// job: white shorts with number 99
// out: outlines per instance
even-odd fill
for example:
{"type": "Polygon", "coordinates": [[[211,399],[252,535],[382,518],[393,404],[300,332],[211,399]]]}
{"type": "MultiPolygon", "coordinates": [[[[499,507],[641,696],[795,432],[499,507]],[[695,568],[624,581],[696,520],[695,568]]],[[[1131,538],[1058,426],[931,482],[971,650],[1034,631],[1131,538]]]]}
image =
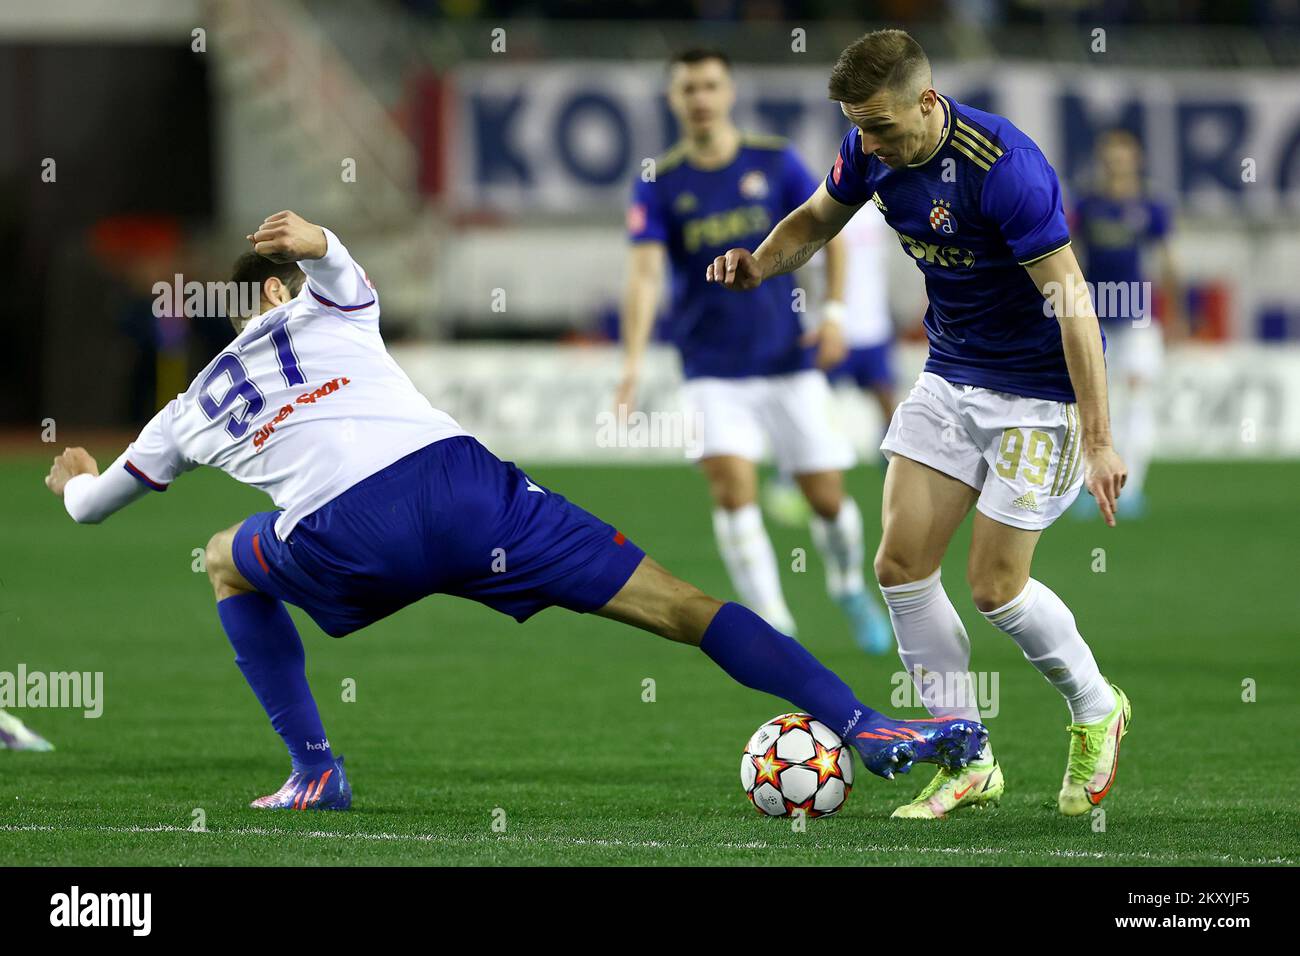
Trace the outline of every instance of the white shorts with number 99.
{"type": "Polygon", "coordinates": [[[881,448],[888,458],[898,454],[949,475],[979,491],[978,510],[995,521],[1026,530],[1044,530],[1074,501],[1084,481],[1078,409],[1075,404],[1004,393],[974,386],[953,384],[933,373],[923,371],[907,398],[897,408],[881,448]]]}

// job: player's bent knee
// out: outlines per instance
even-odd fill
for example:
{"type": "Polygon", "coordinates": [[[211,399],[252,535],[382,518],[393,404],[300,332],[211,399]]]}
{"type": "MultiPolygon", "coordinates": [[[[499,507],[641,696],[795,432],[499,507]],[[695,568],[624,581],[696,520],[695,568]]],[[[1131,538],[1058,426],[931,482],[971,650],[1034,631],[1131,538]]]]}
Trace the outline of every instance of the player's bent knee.
{"type": "Polygon", "coordinates": [[[710,479],[710,494],[716,506],[728,511],[736,511],[754,503],[757,499],[755,489],[748,483],[742,480],[727,477],[725,478],[710,479]]]}
{"type": "Polygon", "coordinates": [[[833,521],[838,515],[843,502],[843,496],[838,490],[830,491],[819,491],[814,494],[806,496],[810,507],[821,518],[828,521],[833,521]]]}
{"type": "Polygon", "coordinates": [[[881,587],[893,587],[922,580],[934,573],[936,567],[929,566],[910,555],[886,549],[883,543],[876,555],[873,566],[877,581],[881,587]]]}
{"type": "Polygon", "coordinates": [[[229,559],[227,550],[222,550],[224,532],[219,532],[212,537],[205,546],[204,559],[204,568],[210,580],[216,583],[223,575],[229,559]]]}
{"type": "Polygon", "coordinates": [[[809,505],[818,516],[826,520],[835,520],[843,503],[843,483],[841,474],[837,472],[826,472],[798,477],[799,484],[809,505]]]}
{"type": "Polygon", "coordinates": [[[1024,588],[1028,580],[1010,575],[972,575],[969,582],[973,602],[980,611],[986,613],[1002,608],[1016,598],[1024,588]]]}
{"type": "Polygon", "coordinates": [[[709,485],[710,495],[715,505],[728,511],[735,511],[755,503],[757,499],[756,480],[752,465],[737,459],[723,458],[702,460],[701,465],[709,485]]]}
{"type": "Polygon", "coordinates": [[[715,487],[711,493],[715,504],[726,511],[735,512],[755,502],[753,497],[733,488],[720,489],[715,487]]]}
{"type": "Polygon", "coordinates": [[[250,584],[243,578],[234,562],[233,555],[234,529],[226,529],[212,536],[205,549],[205,568],[217,600],[253,590],[250,584]]]}

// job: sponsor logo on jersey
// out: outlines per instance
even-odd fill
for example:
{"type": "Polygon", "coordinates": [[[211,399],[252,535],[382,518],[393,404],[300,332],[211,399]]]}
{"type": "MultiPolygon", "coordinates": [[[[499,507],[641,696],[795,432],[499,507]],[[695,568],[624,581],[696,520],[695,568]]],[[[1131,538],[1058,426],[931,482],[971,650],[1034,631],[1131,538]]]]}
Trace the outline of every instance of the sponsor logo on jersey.
{"type": "Polygon", "coordinates": [[[686,215],[694,211],[698,206],[698,198],[692,193],[687,191],[679,194],[673,203],[673,211],[680,215],[686,215]]]}
{"type": "Polygon", "coordinates": [[[871,200],[879,210],[883,214],[888,212],[888,208],[880,196],[878,192],[873,192],[871,200]]]}
{"type": "Polygon", "coordinates": [[[1087,237],[1090,244],[1100,247],[1111,248],[1126,248],[1137,244],[1145,231],[1145,226],[1137,226],[1124,219],[1109,219],[1097,217],[1087,220],[1087,237]]]}
{"type": "Polygon", "coordinates": [[[766,235],[771,225],[770,216],[767,209],[760,205],[750,205],[727,210],[696,219],[688,220],[683,227],[684,244],[688,253],[693,253],[706,246],[729,246],[736,240],[756,233],[766,235]]]}
{"type": "Polygon", "coordinates": [[[769,186],[766,175],[760,170],[751,170],[743,175],[739,182],[739,191],[742,197],[753,200],[765,198],[769,192],[769,186]]]}
{"type": "Polygon", "coordinates": [[[929,220],[932,229],[950,235],[956,233],[957,223],[950,211],[950,202],[942,199],[933,199],[929,220]]]}
{"type": "Polygon", "coordinates": [[[952,246],[943,246],[939,244],[917,239],[899,232],[899,239],[905,250],[915,259],[924,264],[950,268],[973,268],[976,258],[971,250],[952,246]]]}
{"type": "Polygon", "coordinates": [[[843,155],[837,155],[832,172],[832,180],[836,185],[840,184],[843,167],[843,155]]]}
{"type": "Polygon", "coordinates": [[[323,384],[314,390],[297,396],[294,403],[286,404],[281,407],[273,418],[255,431],[252,440],[256,454],[260,452],[265,444],[275,432],[277,426],[294,413],[297,405],[313,405],[319,400],[333,394],[350,383],[350,378],[338,377],[323,384]]]}

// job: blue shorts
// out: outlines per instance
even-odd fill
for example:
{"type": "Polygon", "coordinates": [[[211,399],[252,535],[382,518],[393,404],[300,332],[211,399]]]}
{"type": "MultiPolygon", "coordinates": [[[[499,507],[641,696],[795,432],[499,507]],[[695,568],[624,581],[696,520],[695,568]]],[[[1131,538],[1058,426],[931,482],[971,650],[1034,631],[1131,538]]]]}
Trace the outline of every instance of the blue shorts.
{"type": "Polygon", "coordinates": [[[851,349],[843,362],[828,373],[829,379],[834,382],[844,379],[853,380],[860,388],[891,387],[895,384],[890,360],[893,342],[886,342],[876,346],[851,349]]]}
{"type": "Polygon", "coordinates": [[[300,521],[282,543],[272,528],[280,512],[261,512],[246,519],[235,535],[233,554],[238,571],[258,590],[304,609],[327,634],[340,638],[429,595],[443,593],[472,599],[522,621],[551,605],[586,613],[601,608],[626,584],[645,553],[617,530],[553,492],[535,484],[514,464],[500,461],[474,438],[458,436],[431,444],[363,480],[300,521]]]}

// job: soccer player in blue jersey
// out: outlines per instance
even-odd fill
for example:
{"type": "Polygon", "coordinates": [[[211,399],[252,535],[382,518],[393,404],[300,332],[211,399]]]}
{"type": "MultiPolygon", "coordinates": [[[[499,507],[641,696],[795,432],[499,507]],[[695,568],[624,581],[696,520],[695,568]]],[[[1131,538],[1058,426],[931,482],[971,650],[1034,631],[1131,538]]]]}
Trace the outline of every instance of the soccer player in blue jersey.
{"type": "Polygon", "coordinates": [[[1126,129],[1111,129],[1102,135],[1097,142],[1095,178],[1075,202],[1073,230],[1087,276],[1093,287],[1107,344],[1107,365],[1117,383],[1115,442],[1123,451],[1128,470],[1122,514],[1127,518],[1141,517],[1145,510],[1145,480],[1155,440],[1156,426],[1151,390],[1162,369],[1165,338],[1176,341],[1187,334],[1182,312],[1180,282],[1168,239],[1173,225],[1170,205],[1150,194],[1143,181],[1143,157],[1139,140],[1126,129]],[[1162,285],[1164,313],[1153,321],[1151,284],[1143,280],[1152,264],[1162,285]]]}
{"type": "MultiPolygon", "coordinates": [[[[853,125],[826,180],[753,251],[734,248],[708,266],[707,278],[728,288],[751,290],[807,261],[869,201],[880,210],[924,275],[929,302],[925,323],[930,349],[924,372],[895,414],[881,448],[890,459],[883,496],[883,536],[874,564],[904,662],[930,712],[978,717],[969,672],[970,645],[965,629],[942,584],[939,565],[960,522],[976,507],[967,573],[975,605],[989,622],[1012,637],[1026,657],[1065,698],[1071,714],[1068,761],[1057,804],[1067,816],[1085,813],[1109,792],[1131,709],[1126,695],[1103,677],[1065,602],[1029,573],[1038,538],[1086,485],[1111,526],[1126,468],[1110,442],[1103,340],[1083,276],[1072,251],[1056,174],[1036,145],[1007,119],[956,102],[934,90],[928,57],[914,39],[900,29],[866,33],[842,52],[833,69],[828,90],[853,125]]],[[[1005,789],[1002,771],[988,748],[968,769],[942,772],[895,816],[934,819],[963,807],[993,803],[1005,789]]]]}
{"type": "MultiPolygon", "coordinates": [[[[854,499],[845,493],[842,472],[855,464],[852,448],[830,418],[831,393],[822,368],[839,364],[846,352],[840,324],[826,320],[811,332],[802,328],[803,295],[788,275],[737,298],[705,282],[704,267],[729,246],[758,239],[805,198],[815,183],[792,148],[782,138],[741,133],[730,120],[735,90],[726,56],[714,50],[693,50],[679,55],[670,66],[669,101],[684,139],[654,162],[653,173],[636,181],[627,220],[631,247],[622,315],[626,353],[618,404],[629,407],[634,401],[641,360],[652,329],[666,261],[671,263],[670,335],[682,358],[685,404],[698,428],[698,442],[686,452],[700,462],[714,502],[713,525],[718,547],[740,599],[784,633],[795,633],[795,622],[783,595],[778,563],[758,506],[757,464],[769,447],[781,472],[794,476],[812,510],[811,532],[825,567],[828,592],[847,614],[857,643],[871,653],[886,653],[893,645],[886,616],[865,588],[862,518],[854,499]]],[[[843,251],[837,244],[827,249],[827,300],[838,304],[843,284],[843,251]]]]}
{"type": "Polygon", "coordinates": [[[379,331],[379,293],[334,234],[287,210],[272,215],[249,237],[253,248],[238,261],[234,277],[258,284],[260,304],[256,316],[232,319],[239,334],[103,473],[84,448],[69,448],[56,457],[45,483],[78,523],[95,523],[204,464],[268,493],[277,507],[212,535],[205,553],[220,620],[241,671],[291,755],[292,772],[280,789],[252,802],[257,809],[348,809],[353,794],[341,757],[334,754],[306,678],[304,649],[284,602],[302,607],[331,637],[347,636],[434,592],[465,596],[523,622],[542,609],[556,605],[617,620],[699,648],[738,682],[785,698],[842,734],[874,773],[888,778],[919,760],[959,768],[982,748],[988,734],[970,720],[895,721],[869,708],[800,645],[739,604],[718,602],[669,574],[625,535],[499,459],[424,398],[388,354],[379,331]]]}

